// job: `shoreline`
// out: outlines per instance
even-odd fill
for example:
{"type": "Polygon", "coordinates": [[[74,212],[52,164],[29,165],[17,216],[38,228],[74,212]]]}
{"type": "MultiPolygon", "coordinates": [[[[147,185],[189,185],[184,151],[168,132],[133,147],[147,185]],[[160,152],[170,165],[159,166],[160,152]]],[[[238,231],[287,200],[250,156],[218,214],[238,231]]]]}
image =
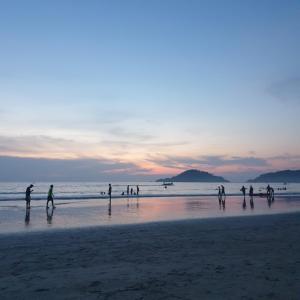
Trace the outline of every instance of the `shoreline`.
{"type": "MultiPolygon", "coordinates": [[[[217,198],[219,194],[206,194],[201,193],[197,194],[152,194],[128,195],[130,196],[124,195],[115,195],[110,198],[113,199],[133,199],[156,198],[165,198],[194,197],[213,197],[217,198]]],[[[54,200],[60,200],[58,201],[67,200],[73,201],[82,200],[109,200],[109,196],[89,196],[75,197],[72,196],[68,197],[55,197],[54,200]]],[[[276,198],[281,197],[299,197],[300,193],[282,193],[278,194],[274,193],[276,198]]],[[[0,199],[0,203],[2,202],[15,201],[19,202],[20,200],[25,202],[25,198],[15,198],[7,199],[0,199]]],[[[242,193],[228,193],[225,197],[243,197],[242,193]]],[[[33,197],[30,201],[45,201],[47,200],[46,196],[37,198],[33,197]]],[[[267,199],[266,195],[261,196],[256,194],[254,196],[257,198],[267,199]]],[[[246,199],[250,197],[249,195],[246,195],[246,199]]]]}
{"type": "Polygon", "coordinates": [[[299,299],[300,261],[300,213],[260,216],[221,218],[201,220],[190,220],[130,225],[65,230],[53,232],[35,232],[29,236],[22,234],[0,236],[0,250],[2,261],[0,272],[0,283],[1,299],[34,299],[38,298],[73,299],[85,298],[94,299],[184,299],[299,299]]]}

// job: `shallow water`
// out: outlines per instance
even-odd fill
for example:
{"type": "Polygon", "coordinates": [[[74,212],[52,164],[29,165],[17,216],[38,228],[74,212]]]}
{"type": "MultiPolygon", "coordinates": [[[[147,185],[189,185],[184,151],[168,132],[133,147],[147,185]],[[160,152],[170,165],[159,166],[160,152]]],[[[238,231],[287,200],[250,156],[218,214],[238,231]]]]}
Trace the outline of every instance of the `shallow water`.
{"type": "Polygon", "coordinates": [[[32,200],[32,209],[25,211],[25,203],[18,201],[4,201],[0,203],[0,233],[7,233],[28,231],[79,228],[91,226],[100,226],[130,224],[187,219],[238,216],[269,214],[300,211],[300,197],[290,197],[284,196],[276,197],[273,202],[269,201],[265,198],[255,197],[251,207],[249,196],[244,203],[242,196],[231,196],[226,198],[225,206],[219,204],[217,197],[202,196],[200,197],[177,197],[122,199],[113,199],[110,206],[108,200],[101,199],[95,200],[56,201],[56,209],[45,210],[45,202],[32,200]]]}

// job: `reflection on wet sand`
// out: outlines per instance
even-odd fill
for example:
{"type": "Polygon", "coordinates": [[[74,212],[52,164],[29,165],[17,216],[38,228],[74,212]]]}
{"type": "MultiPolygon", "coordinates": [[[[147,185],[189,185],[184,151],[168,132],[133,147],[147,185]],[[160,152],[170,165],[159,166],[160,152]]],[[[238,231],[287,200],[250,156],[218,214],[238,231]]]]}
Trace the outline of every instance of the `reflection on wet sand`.
{"type": "Polygon", "coordinates": [[[111,198],[109,199],[108,210],[108,216],[111,216],[112,212],[111,198]]]}
{"type": "Polygon", "coordinates": [[[5,220],[5,226],[0,227],[0,231],[10,231],[28,228],[31,230],[50,227],[53,228],[62,228],[101,225],[139,223],[196,218],[222,217],[242,215],[267,214],[281,212],[300,211],[300,198],[284,197],[276,197],[276,201],[272,198],[263,197],[257,196],[252,198],[247,195],[246,197],[238,196],[233,197],[229,196],[220,198],[216,197],[184,197],[162,198],[137,198],[122,199],[102,200],[74,201],[66,205],[63,203],[58,202],[59,210],[55,212],[55,218],[51,206],[48,208],[45,223],[45,206],[35,202],[31,210],[26,210],[26,215],[23,210],[12,208],[9,210],[0,208],[0,219],[5,220]]]}
{"type": "Polygon", "coordinates": [[[242,208],[245,210],[247,207],[246,200],[244,196],[242,208]]]}
{"type": "Polygon", "coordinates": [[[251,197],[250,200],[250,206],[253,211],[254,208],[254,204],[253,197],[251,197]]]}
{"type": "Polygon", "coordinates": [[[140,203],[139,198],[132,199],[132,200],[131,202],[129,198],[127,198],[127,202],[126,206],[127,208],[127,212],[137,212],[138,208],[139,210],[140,203]]]}
{"type": "Polygon", "coordinates": [[[25,221],[25,225],[28,226],[30,222],[30,208],[26,208],[25,221]]]}
{"type": "Polygon", "coordinates": [[[46,210],[47,224],[50,224],[48,225],[52,224],[52,222],[54,211],[54,207],[52,206],[51,208],[47,207],[46,210]]]}

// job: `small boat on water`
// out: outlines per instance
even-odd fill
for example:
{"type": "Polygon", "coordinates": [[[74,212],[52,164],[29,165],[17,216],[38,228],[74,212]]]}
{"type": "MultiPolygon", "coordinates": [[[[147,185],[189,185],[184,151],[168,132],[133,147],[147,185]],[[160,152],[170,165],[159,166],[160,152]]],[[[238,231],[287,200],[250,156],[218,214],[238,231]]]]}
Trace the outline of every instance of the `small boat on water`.
{"type": "Polygon", "coordinates": [[[175,184],[172,182],[163,182],[163,184],[161,185],[166,186],[171,186],[175,184]]]}

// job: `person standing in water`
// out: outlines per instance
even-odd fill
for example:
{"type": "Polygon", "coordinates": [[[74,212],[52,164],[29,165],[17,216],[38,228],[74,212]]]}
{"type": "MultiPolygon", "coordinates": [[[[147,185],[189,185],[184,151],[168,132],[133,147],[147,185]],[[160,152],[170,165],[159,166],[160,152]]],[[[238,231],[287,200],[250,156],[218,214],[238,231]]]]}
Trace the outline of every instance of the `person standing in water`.
{"type": "Polygon", "coordinates": [[[26,202],[26,209],[30,209],[31,195],[31,193],[34,191],[32,190],[33,184],[32,184],[26,188],[26,194],[25,198],[26,202]]]}
{"type": "Polygon", "coordinates": [[[128,184],[127,186],[127,195],[129,195],[129,188],[130,188],[128,184]]]}
{"type": "Polygon", "coordinates": [[[53,185],[50,185],[49,192],[48,190],[47,205],[46,205],[48,209],[49,207],[49,205],[48,205],[50,201],[52,203],[52,207],[55,208],[53,199],[54,199],[53,189],[53,185]]]}
{"type": "Polygon", "coordinates": [[[138,184],[136,188],[137,190],[137,195],[139,195],[139,191],[140,191],[138,184]]]}
{"type": "Polygon", "coordinates": [[[250,198],[253,198],[254,192],[253,186],[251,185],[250,184],[249,193],[250,198]]]}
{"type": "Polygon", "coordinates": [[[109,184],[108,194],[111,201],[112,188],[111,184],[109,184]]]}

